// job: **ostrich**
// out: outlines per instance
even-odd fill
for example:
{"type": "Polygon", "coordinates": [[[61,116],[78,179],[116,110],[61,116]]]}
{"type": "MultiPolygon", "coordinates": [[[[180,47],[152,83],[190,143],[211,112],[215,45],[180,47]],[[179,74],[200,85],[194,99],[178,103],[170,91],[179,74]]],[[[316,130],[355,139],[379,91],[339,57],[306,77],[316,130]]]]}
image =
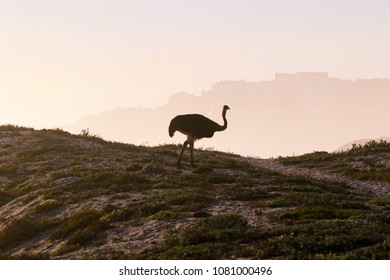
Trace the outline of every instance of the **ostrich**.
{"type": "Polygon", "coordinates": [[[227,127],[226,111],[230,109],[228,105],[224,105],[222,113],[223,120],[224,122],[222,126],[204,116],[199,114],[193,114],[179,115],[172,119],[169,126],[169,134],[172,138],[176,130],[186,135],[187,135],[187,140],[183,144],[183,146],[177,162],[178,168],[180,165],[183,153],[187,145],[190,145],[191,165],[194,166],[193,155],[193,149],[195,141],[205,137],[210,138],[213,136],[216,131],[224,131],[227,127]]]}

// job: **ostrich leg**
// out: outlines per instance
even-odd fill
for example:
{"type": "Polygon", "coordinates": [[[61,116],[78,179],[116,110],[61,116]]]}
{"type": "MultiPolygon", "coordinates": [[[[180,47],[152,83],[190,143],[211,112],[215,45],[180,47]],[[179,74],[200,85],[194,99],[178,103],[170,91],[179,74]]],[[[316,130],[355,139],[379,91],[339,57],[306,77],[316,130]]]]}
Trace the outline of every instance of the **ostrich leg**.
{"type": "Polygon", "coordinates": [[[191,166],[194,167],[195,167],[194,161],[193,158],[193,154],[194,142],[191,142],[190,145],[190,150],[191,162],[191,166]]]}
{"type": "Polygon", "coordinates": [[[183,153],[185,149],[188,144],[188,143],[187,139],[183,144],[183,146],[177,162],[177,166],[180,167],[181,165],[181,161],[183,153]]]}

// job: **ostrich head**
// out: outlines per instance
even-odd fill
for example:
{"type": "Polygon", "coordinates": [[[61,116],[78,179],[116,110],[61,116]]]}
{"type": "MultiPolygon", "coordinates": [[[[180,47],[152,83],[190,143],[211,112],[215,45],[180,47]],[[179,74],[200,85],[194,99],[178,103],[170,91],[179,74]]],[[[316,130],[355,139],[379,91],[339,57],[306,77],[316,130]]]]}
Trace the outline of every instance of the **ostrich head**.
{"type": "Polygon", "coordinates": [[[223,110],[224,111],[226,111],[230,109],[230,107],[226,105],[224,105],[223,110]]]}

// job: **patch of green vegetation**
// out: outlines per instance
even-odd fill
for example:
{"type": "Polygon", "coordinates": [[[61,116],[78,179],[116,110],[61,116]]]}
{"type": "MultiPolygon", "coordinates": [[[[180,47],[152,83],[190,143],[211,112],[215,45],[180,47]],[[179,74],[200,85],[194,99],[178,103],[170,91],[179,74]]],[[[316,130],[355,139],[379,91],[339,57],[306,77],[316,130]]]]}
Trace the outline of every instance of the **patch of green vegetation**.
{"type": "Polygon", "coordinates": [[[352,148],[352,149],[349,150],[344,153],[355,155],[367,155],[367,153],[371,154],[382,153],[386,153],[390,152],[390,145],[387,141],[381,140],[379,141],[370,141],[363,145],[358,144],[354,144],[352,148]]]}
{"type": "Polygon", "coordinates": [[[263,208],[281,208],[297,206],[297,203],[286,198],[281,197],[281,198],[270,199],[262,200],[256,202],[255,205],[256,208],[260,207],[263,208]]]}
{"type": "Polygon", "coordinates": [[[206,164],[202,164],[198,166],[193,170],[193,173],[200,174],[205,174],[212,173],[213,171],[213,169],[211,165],[206,164]]]}
{"type": "Polygon", "coordinates": [[[50,238],[55,240],[56,239],[64,238],[65,237],[71,233],[72,233],[78,230],[83,229],[95,222],[99,220],[101,218],[102,214],[94,210],[86,210],[74,214],[63,222],[50,234],[50,238]]]}
{"type": "Polygon", "coordinates": [[[130,207],[126,207],[123,209],[116,209],[114,210],[102,217],[102,219],[106,221],[111,223],[113,222],[117,222],[126,220],[132,217],[132,215],[133,211],[128,208],[130,207]]]}
{"type": "Polygon", "coordinates": [[[161,249],[155,252],[149,252],[142,256],[146,258],[169,259],[200,259],[221,258],[229,255],[232,251],[236,251],[240,244],[246,241],[247,234],[250,229],[246,221],[241,216],[233,215],[218,215],[205,218],[196,224],[182,229],[179,233],[170,235],[161,249]]]}
{"type": "Polygon", "coordinates": [[[349,176],[350,177],[358,180],[367,181],[377,181],[390,182],[390,168],[379,168],[381,169],[375,168],[370,168],[362,170],[359,170],[354,168],[350,168],[350,169],[345,171],[344,174],[349,176]]]}
{"type": "Polygon", "coordinates": [[[19,244],[30,239],[38,234],[42,230],[42,226],[34,222],[28,218],[23,217],[13,221],[6,226],[0,233],[0,250],[2,250],[14,247],[19,244]]]}
{"type": "Polygon", "coordinates": [[[291,165],[300,165],[300,166],[309,168],[317,166],[319,163],[324,164],[331,162],[338,158],[339,154],[334,154],[323,151],[319,151],[321,152],[316,152],[305,154],[301,156],[287,157],[279,157],[278,160],[284,164],[291,165]]]}
{"type": "Polygon", "coordinates": [[[49,200],[35,207],[34,212],[35,214],[44,213],[55,209],[60,207],[64,205],[63,203],[56,200],[49,200]]]}
{"type": "Polygon", "coordinates": [[[157,174],[164,174],[167,172],[166,168],[162,165],[157,163],[149,163],[145,165],[142,171],[142,174],[146,174],[150,175],[157,174]]]}
{"type": "Polygon", "coordinates": [[[199,211],[209,206],[210,204],[216,200],[212,197],[201,193],[201,192],[194,190],[194,192],[190,192],[180,193],[174,194],[167,197],[166,200],[167,205],[178,206],[175,211],[184,212],[192,212],[199,211]]]}
{"type": "Polygon", "coordinates": [[[134,163],[130,164],[127,168],[127,172],[128,171],[136,172],[142,170],[142,166],[140,164],[136,163],[134,163]]]}
{"type": "Polygon", "coordinates": [[[0,125],[0,131],[4,132],[8,132],[24,130],[31,130],[33,129],[21,127],[17,125],[7,124],[3,125],[0,125]]]}
{"type": "Polygon", "coordinates": [[[110,222],[117,222],[126,220],[137,219],[148,217],[153,215],[161,211],[168,211],[170,208],[165,201],[153,200],[148,201],[130,204],[123,208],[115,209],[103,217],[104,220],[110,222]]]}
{"type": "Polygon", "coordinates": [[[174,220],[178,218],[179,217],[179,213],[171,210],[162,210],[158,212],[157,213],[150,216],[149,215],[149,220],[174,220]]]}
{"type": "MultiPolygon", "coordinates": [[[[229,252],[229,248],[231,248],[230,244],[222,243],[205,243],[201,244],[183,246],[179,246],[169,247],[167,250],[156,253],[149,252],[141,255],[141,259],[154,259],[167,260],[171,259],[178,260],[198,260],[205,259],[203,260],[222,259],[226,259],[230,256],[225,252],[229,252]]],[[[138,256],[132,256],[136,258],[140,256],[138,256]]]]}
{"type": "Polygon", "coordinates": [[[74,225],[70,226],[68,229],[69,233],[72,233],[67,241],[64,246],[61,247],[57,254],[60,255],[79,249],[83,247],[92,243],[92,242],[99,232],[111,228],[111,226],[109,222],[105,220],[95,220],[100,215],[96,215],[91,212],[86,215],[90,216],[83,221],[79,220],[80,221],[73,221],[74,225]],[[83,226],[79,228],[82,224],[83,226]]]}
{"type": "Polygon", "coordinates": [[[105,230],[110,228],[110,224],[106,221],[102,220],[96,220],[84,228],[80,229],[77,230],[68,240],[65,246],[65,247],[72,248],[78,248],[82,246],[84,246],[90,243],[96,236],[100,231],[105,230]]]}
{"type": "Polygon", "coordinates": [[[356,259],[363,260],[389,260],[390,258],[390,239],[388,236],[387,239],[382,242],[380,242],[371,246],[364,246],[360,248],[351,251],[339,257],[341,259],[358,260],[356,259]]]}
{"type": "Polygon", "coordinates": [[[91,189],[106,188],[113,185],[126,185],[131,184],[144,185],[150,181],[144,176],[137,174],[122,172],[117,172],[109,170],[104,170],[100,171],[100,170],[95,171],[91,170],[89,174],[88,174],[78,181],[76,183],[79,188],[84,189],[82,188],[91,189]]]}
{"type": "Polygon", "coordinates": [[[72,134],[63,130],[59,128],[54,128],[52,129],[47,129],[37,130],[33,130],[33,133],[38,136],[40,136],[46,138],[49,136],[59,136],[68,137],[72,137],[72,134]]]}
{"type": "Polygon", "coordinates": [[[208,175],[205,179],[205,183],[206,182],[210,184],[227,184],[234,183],[235,181],[235,179],[228,175],[224,175],[210,174],[212,175],[208,175]]]}
{"type": "Polygon", "coordinates": [[[176,189],[181,187],[180,185],[175,182],[167,181],[161,181],[152,185],[152,189],[176,189]]]}
{"type": "Polygon", "coordinates": [[[247,171],[251,171],[251,170],[253,167],[249,162],[238,160],[229,157],[229,158],[222,160],[222,162],[221,164],[224,169],[236,170],[247,171]]]}
{"type": "Polygon", "coordinates": [[[2,174],[2,176],[7,176],[11,177],[17,175],[19,168],[17,165],[7,164],[5,165],[0,165],[0,174],[2,174]]]}
{"type": "Polygon", "coordinates": [[[304,180],[302,185],[298,185],[293,183],[292,184],[289,182],[284,183],[281,185],[277,187],[279,187],[279,191],[295,192],[302,193],[323,193],[325,190],[321,186],[317,185],[312,185],[310,181],[306,181],[307,183],[308,184],[303,183],[305,182],[304,180]]]}
{"type": "MultiPolygon", "coordinates": [[[[51,258],[49,254],[45,252],[33,253],[23,252],[12,257],[8,259],[17,260],[47,260],[51,258]]],[[[1,256],[0,258],[1,260],[1,256]]]]}
{"type": "Polygon", "coordinates": [[[353,209],[368,210],[371,208],[363,202],[355,201],[352,199],[350,200],[341,201],[337,202],[335,206],[340,208],[347,209],[353,209]]]}
{"type": "Polygon", "coordinates": [[[143,190],[150,180],[144,175],[121,171],[115,172],[114,170],[104,169],[91,169],[80,178],[79,173],[75,172],[61,172],[52,175],[53,179],[59,178],[60,179],[70,177],[75,178],[68,183],[58,188],[45,189],[44,194],[44,199],[62,199],[64,204],[74,203],[89,198],[112,193],[133,192],[143,190]]]}
{"type": "Polygon", "coordinates": [[[0,206],[4,205],[11,201],[16,197],[8,191],[1,191],[0,189],[0,206]]]}
{"type": "Polygon", "coordinates": [[[174,157],[178,157],[177,156],[176,150],[180,149],[180,145],[176,145],[170,144],[172,145],[161,145],[149,148],[153,151],[153,152],[157,154],[170,156],[174,157]]]}
{"type": "Polygon", "coordinates": [[[64,138],[56,137],[51,138],[43,138],[33,146],[29,146],[28,149],[22,150],[21,155],[25,161],[36,161],[41,159],[49,154],[58,154],[62,153],[67,152],[72,149],[72,146],[66,142],[64,138]]]}
{"type": "Polygon", "coordinates": [[[345,194],[349,192],[351,188],[341,183],[333,183],[325,181],[316,180],[311,178],[306,177],[297,175],[287,175],[280,178],[274,183],[277,183],[284,187],[291,189],[295,187],[295,189],[300,188],[306,191],[314,191],[327,192],[341,194],[345,194]]]}
{"type": "Polygon", "coordinates": [[[273,205],[277,205],[277,207],[284,206],[300,206],[307,207],[305,206],[314,207],[318,206],[329,207],[333,207],[343,209],[357,209],[364,210],[370,208],[366,197],[357,193],[353,193],[349,188],[342,186],[344,185],[326,183],[315,181],[308,181],[306,185],[290,185],[289,183],[285,184],[278,188],[274,188],[275,190],[282,191],[283,195],[278,197],[276,204],[270,200],[267,202],[269,206],[273,205]]]}
{"type": "Polygon", "coordinates": [[[361,215],[361,211],[352,209],[334,209],[322,207],[307,207],[285,212],[280,214],[279,218],[283,220],[283,219],[298,220],[313,219],[317,220],[328,219],[347,219],[351,217],[357,217],[361,215]]]}
{"type": "Polygon", "coordinates": [[[185,185],[193,185],[199,183],[199,176],[198,176],[195,174],[185,174],[187,173],[183,174],[177,179],[177,183],[185,185]]]}
{"type": "Polygon", "coordinates": [[[202,202],[209,203],[215,200],[211,197],[210,196],[195,192],[196,193],[190,192],[183,192],[181,193],[177,193],[170,195],[166,198],[167,204],[172,205],[182,205],[186,204],[190,202],[202,202]]]}
{"type": "Polygon", "coordinates": [[[375,205],[378,205],[383,207],[385,211],[386,210],[390,210],[390,198],[386,197],[388,198],[378,198],[370,199],[369,202],[375,205]]]}
{"type": "Polygon", "coordinates": [[[274,194],[265,199],[258,200],[255,204],[255,207],[295,207],[299,206],[304,208],[307,207],[311,208],[320,207],[341,209],[345,209],[366,210],[370,208],[364,196],[360,196],[356,194],[341,194],[321,191],[319,192],[300,192],[301,188],[295,188],[295,185],[291,188],[289,187],[284,189],[283,194],[274,194]]]}
{"type": "MultiPolygon", "coordinates": [[[[277,229],[269,229],[262,234],[264,238],[254,242],[254,245],[250,248],[249,252],[254,258],[277,259],[328,259],[343,258],[350,255],[350,251],[370,246],[379,246],[385,241],[389,231],[389,225],[385,226],[377,222],[371,222],[364,220],[329,220],[297,223],[291,226],[277,229]]],[[[355,255],[358,259],[363,257],[355,255]]]]}
{"type": "Polygon", "coordinates": [[[116,222],[128,220],[139,220],[143,218],[156,219],[173,219],[177,218],[184,213],[199,211],[208,206],[215,200],[211,197],[203,194],[196,190],[192,189],[193,192],[175,192],[167,194],[164,196],[154,198],[144,201],[130,204],[125,207],[112,209],[102,218],[109,222],[116,222]]]}
{"type": "Polygon", "coordinates": [[[271,197],[271,195],[265,191],[260,188],[262,187],[235,187],[237,188],[232,188],[229,193],[232,197],[233,200],[248,201],[256,201],[262,199],[271,197]]]}
{"type": "Polygon", "coordinates": [[[156,213],[160,211],[167,210],[169,209],[169,207],[165,201],[160,201],[157,200],[153,201],[148,201],[143,203],[136,208],[134,208],[134,213],[133,217],[137,217],[135,218],[142,217],[147,217],[156,213]]]}
{"type": "Polygon", "coordinates": [[[390,143],[383,141],[371,141],[363,145],[354,145],[350,150],[336,153],[316,152],[295,157],[279,157],[278,161],[283,164],[288,165],[295,165],[301,167],[322,169],[329,172],[341,174],[357,180],[364,180],[390,182],[390,168],[382,164],[382,159],[388,162],[388,155],[390,152],[390,143]]]}

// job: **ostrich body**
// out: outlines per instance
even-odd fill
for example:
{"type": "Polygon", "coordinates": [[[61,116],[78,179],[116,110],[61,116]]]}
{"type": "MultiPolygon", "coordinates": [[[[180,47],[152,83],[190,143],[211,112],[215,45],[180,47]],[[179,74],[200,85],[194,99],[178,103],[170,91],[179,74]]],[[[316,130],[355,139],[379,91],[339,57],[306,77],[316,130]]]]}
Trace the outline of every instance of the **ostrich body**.
{"type": "Polygon", "coordinates": [[[190,147],[191,161],[191,165],[194,166],[193,156],[193,152],[194,142],[202,138],[211,138],[215,132],[225,130],[227,127],[226,111],[231,108],[225,105],[222,112],[223,121],[223,125],[220,125],[204,116],[199,114],[193,114],[179,115],[172,119],[169,126],[169,134],[172,138],[176,130],[186,135],[187,135],[187,140],[183,144],[183,146],[177,162],[177,164],[180,168],[180,165],[183,153],[187,145],[191,146],[190,147]]]}

